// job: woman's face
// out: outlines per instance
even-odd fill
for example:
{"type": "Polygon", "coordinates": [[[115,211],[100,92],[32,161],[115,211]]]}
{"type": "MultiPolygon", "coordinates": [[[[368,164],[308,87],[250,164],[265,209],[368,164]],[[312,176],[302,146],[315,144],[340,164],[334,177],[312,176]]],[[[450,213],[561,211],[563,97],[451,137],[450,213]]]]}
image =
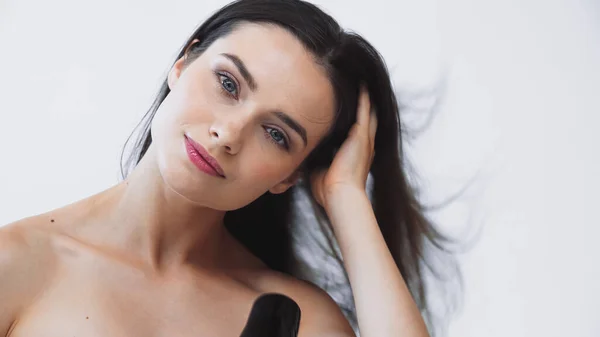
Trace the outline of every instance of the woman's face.
{"type": "Polygon", "coordinates": [[[232,210],[245,206],[266,192],[282,193],[294,184],[298,167],[329,130],[334,118],[334,98],[333,89],[323,68],[316,63],[313,57],[292,34],[281,28],[272,25],[245,23],[214,43],[184,70],[183,59],[178,60],[169,73],[168,82],[171,91],[157,111],[151,127],[153,141],[151,150],[165,183],[177,193],[200,205],[221,210],[232,210]],[[223,170],[224,177],[212,176],[198,169],[188,158],[185,142],[186,136],[203,146],[209,154],[217,160],[223,170]]]}

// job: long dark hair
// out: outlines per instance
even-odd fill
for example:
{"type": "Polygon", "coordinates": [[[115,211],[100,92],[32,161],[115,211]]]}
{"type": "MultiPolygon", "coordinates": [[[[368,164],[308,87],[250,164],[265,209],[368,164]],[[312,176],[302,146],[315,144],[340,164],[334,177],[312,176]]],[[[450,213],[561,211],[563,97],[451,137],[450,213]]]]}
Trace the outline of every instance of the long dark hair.
{"type": "MultiPolygon", "coordinates": [[[[426,270],[434,276],[439,276],[430,254],[434,251],[445,257],[444,267],[457,266],[449,249],[450,240],[436,229],[424,213],[424,209],[417,198],[415,187],[411,186],[407,163],[403,149],[403,127],[399,114],[398,104],[384,60],[374,47],[358,34],[343,30],[333,18],[312,4],[298,0],[240,0],[221,8],[197,28],[182,47],[176,59],[186,56],[185,66],[189,65],[216,40],[225,36],[242,22],[254,22],[278,25],[294,34],[314,56],[316,61],[325,69],[333,86],[337,105],[334,123],[328,134],[302,163],[303,176],[297,185],[282,194],[274,195],[268,192],[243,208],[227,212],[224,220],[226,228],[245,246],[272,269],[313,281],[326,290],[349,283],[344,271],[336,277],[324,276],[314,269],[311,276],[301,275],[307,271],[306,265],[302,265],[297,243],[303,240],[297,233],[303,232],[294,215],[295,196],[302,195],[309,201],[309,208],[298,213],[310,212],[320,225],[317,229],[327,238],[328,246],[324,248],[341,266],[341,257],[324,211],[312,198],[308,176],[316,170],[328,166],[355,121],[359,87],[364,82],[369,92],[372,106],[376,109],[379,121],[375,145],[376,154],[370,173],[368,189],[378,224],[392,255],[431,331],[433,331],[433,316],[427,296],[429,288],[425,279],[426,270]],[[201,41],[192,44],[194,39],[201,41]]],[[[138,126],[141,131],[126,162],[121,165],[123,180],[145,154],[152,141],[150,126],[157,109],[170,91],[165,78],[152,105],[138,126]]],[[[352,293],[335,299],[356,329],[356,320],[352,293]]]]}

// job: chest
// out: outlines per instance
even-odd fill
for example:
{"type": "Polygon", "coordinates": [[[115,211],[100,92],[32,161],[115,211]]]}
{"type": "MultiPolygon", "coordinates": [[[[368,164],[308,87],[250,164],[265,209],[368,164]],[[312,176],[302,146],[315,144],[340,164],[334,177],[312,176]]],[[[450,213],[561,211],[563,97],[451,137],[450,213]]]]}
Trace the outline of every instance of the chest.
{"type": "Polygon", "coordinates": [[[227,278],[203,277],[184,277],[158,281],[138,271],[112,267],[97,261],[97,263],[77,268],[67,268],[57,272],[34,302],[30,304],[19,318],[9,337],[40,336],[133,337],[137,336],[152,337],[182,336],[239,336],[245,325],[254,301],[261,293],[241,283],[227,278]]]}

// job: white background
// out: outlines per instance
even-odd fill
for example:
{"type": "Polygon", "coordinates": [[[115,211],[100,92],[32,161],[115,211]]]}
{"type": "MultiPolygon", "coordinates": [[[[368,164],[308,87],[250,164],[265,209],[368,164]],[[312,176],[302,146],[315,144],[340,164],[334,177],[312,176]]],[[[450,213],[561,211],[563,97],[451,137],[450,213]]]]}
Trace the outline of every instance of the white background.
{"type": "MultiPolygon", "coordinates": [[[[322,1],[317,2],[345,26],[362,34],[383,53],[399,90],[427,88],[446,75],[446,96],[431,126],[412,145],[410,154],[421,174],[429,202],[439,202],[479,172],[478,179],[459,201],[434,215],[442,227],[457,233],[469,232],[469,226],[482,226],[475,248],[460,256],[465,275],[464,305],[451,325],[450,336],[600,336],[600,258],[598,205],[600,186],[600,137],[593,132],[600,127],[600,4],[594,0],[426,1],[322,1]]],[[[178,48],[200,21],[226,1],[146,1],[0,0],[0,225],[56,208],[96,193],[118,182],[120,148],[148,106],[178,48]]]]}

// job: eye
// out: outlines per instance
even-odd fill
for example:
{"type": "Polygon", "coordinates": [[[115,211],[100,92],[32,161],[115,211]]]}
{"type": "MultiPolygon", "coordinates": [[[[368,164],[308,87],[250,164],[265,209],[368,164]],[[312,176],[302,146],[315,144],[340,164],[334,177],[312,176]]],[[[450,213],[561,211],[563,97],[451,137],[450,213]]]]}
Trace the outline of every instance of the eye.
{"type": "Polygon", "coordinates": [[[238,86],[236,82],[228,75],[224,73],[217,73],[218,79],[219,79],[222,90],[224,90],[226,94],[230,95],[236,98],[237,98],[238,94],[238,86]]]}
{"type": "Polygon", "coordinates": [[[281,131],[277,129],[269,127],[265,127],[265,131],[267,139],[276,145],[281,147],[287,151],[288,149],[289,151],[289,143],[284,133],[284,132],[281,131]]]}

